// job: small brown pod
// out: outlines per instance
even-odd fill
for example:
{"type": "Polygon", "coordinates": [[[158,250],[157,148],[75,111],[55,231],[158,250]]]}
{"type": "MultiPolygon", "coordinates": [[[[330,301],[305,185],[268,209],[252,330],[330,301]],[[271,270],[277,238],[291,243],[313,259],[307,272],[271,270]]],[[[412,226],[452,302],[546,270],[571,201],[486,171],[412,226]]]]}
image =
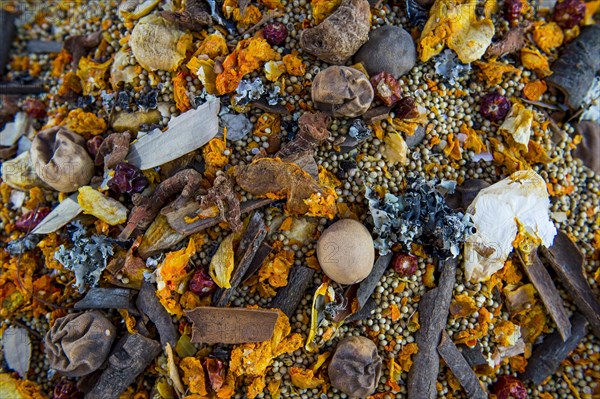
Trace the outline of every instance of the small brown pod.
{"type": "Polygon", "coordinates": [[[300,37],[300,43],[303,49],[329,64],[345,64],[348,59],[355,54],[362,45],[368,40],[371,23],[370,6],[368,0],[343,0],[336,11],[315,27],[302,31],[300,37]]]}
{"type": "Polygon", "coordinates": [[[374,92],[371,84],[367,76],[358,70],[350,67],[340,66],[332,66],[319,72],[314,79],[311,93],[313,102],[317,108],[336,117],[356,117],[363,114],[369,109],[374,97],[374,92]]]}
{"type": "Polygon", "coordinates": [[[382,366],[382,359],[378,354],[376,345],[367,338],[359,336],[351,336],[341,341],[338,345],[328,368],[328,374],[332,385],[350,397],[366,397],[374,393],[378,384],[380,378],[382,366]]]}
{"type": "Polygon", "coordinates": [[[94,173],[94,164],[86,149],[86,142],[83,137],[63,127],[54,127],[39,132],[34,139],[30,151],[32,163],[39,178],[54,189],[60,192],[72,192],[89,183],[94,173]]]}
{"type": "Polygon", "coordinates": [[[83,313],[73,313],[56,320],[45,337],[45,351],[51,368],[68,377],[78,377],[90,374],[100,368],[108,356],[117,331],[113,324],[99,311],[90,311],[83,313]]]}

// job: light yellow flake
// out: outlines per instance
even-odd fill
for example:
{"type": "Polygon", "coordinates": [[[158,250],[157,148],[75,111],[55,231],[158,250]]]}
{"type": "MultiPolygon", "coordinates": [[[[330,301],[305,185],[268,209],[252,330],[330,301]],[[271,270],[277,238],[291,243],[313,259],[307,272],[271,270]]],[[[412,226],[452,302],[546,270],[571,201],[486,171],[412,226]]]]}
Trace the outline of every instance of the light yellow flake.
{"type": "Polygon", "coordinates": [[[121,224],[127,220],[127,208],[118,201],[103,194],[89,186],[85,186],[80,188],[79,187],[78,203],[82,208],[84,213],[92,215],[112,226],[121,224]]]}

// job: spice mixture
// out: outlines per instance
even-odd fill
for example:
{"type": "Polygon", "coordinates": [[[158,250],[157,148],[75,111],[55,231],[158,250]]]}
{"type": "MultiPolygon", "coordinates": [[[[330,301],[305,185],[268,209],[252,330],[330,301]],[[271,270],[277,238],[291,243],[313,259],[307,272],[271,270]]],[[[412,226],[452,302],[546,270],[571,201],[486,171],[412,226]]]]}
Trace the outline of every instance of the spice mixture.
{"type": "Polygon", "coordinates": [[[0,333],[0,398],[104,399],[297,398],[600,398],[600,49],[599,0],[212,0],[1,1],[0,92],[0,333]]]}

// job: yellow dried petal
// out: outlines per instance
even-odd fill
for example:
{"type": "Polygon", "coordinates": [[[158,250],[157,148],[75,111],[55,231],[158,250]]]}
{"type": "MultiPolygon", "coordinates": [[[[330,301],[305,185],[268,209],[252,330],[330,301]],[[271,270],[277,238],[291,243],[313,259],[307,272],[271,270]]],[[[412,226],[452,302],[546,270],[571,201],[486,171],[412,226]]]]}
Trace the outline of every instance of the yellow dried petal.
{"type": "Polygon", "coordinates": [[[386,135],[384,140],[385,144],[383,155],[387,161],[393,164],[406,164],[408,161],[407,153],[408,155],[408,147],[405,141],[400,134],[395,132],[391,132],[386,135]]]}
{"type": "Polygon", "coordinates": [[[186,357],[181,360],[179,366],[183,372],[182,381],[188,388],[191,393],[198,394],[204,396],[208,395],[206,387],[205,374],[201,361],[193,357],[186,357]]]}
{"type": "Polygon", "coordinates": [[[291,367],[289,370],[289,374],[291,378],[292,384],[299,388],[304,389],[311,389],[316,388],[325,383],[324,379],[316,377],[313,371],[309,369],[303,369],[296,367],[291,367]]]}
{"type": "Polygon", "coordinates": [[[217,76],[214,71],[215,63],[212,59],[204,60],[199,59],[196,57],[192,57],[186,66],[195,74],[203,85],[205,89],[208,94],[216,94],[216,80],[217,76]]]}
{"type": "Polygon", "coordinates": [[[278,80],[280,76],[286,73],[286,67],[282,61],[267,61],[264,66],[265,76],[269,81],[274,82],[278,80]]]}
{"type": "Polygon", "coordinates": [[[209,273],[219,288],[231,288],[230,282],[231,274],[234,268],[234,254],[233,243],[235,238],[235,234],[229,234],[222,242],[211,260],[209,268],[209,273]]]}
{"type": "Polygon", "coordinates": [[[306,67],[301,58],[296,54],[288,54],[283,57],[283,62],[287,71],[290,75],[297,76],[304,76],[306,71],[306,67]]]}
{"type": "Polygon", "coordinates": [[[541,54],[537,49],[529,47],[521,49],[521,62],[524,67],[531,70],[535,72],[537,76],[543,78],[551,75],[552,71],[550,70],[549,63],[547,57],[541,54]]]}
{"type": "Polygon", "coordinates": [[[539,23],[534,25],[533,34],[533,38],[537,46],[543,51],[547,53],[559,47],[563,44],[564,38],[564,34],[561,28],[554,22],[547,23],[539,23]]]}
{"type": "Polygon", "coordinates": [[[80,188],[79,189],[78,202],[85,214],[90,214],[107,223],[113,226],[126,222],[128,210],[125,206],[118,201],[103,194],[89,186],[85,186],[80,188]]]}

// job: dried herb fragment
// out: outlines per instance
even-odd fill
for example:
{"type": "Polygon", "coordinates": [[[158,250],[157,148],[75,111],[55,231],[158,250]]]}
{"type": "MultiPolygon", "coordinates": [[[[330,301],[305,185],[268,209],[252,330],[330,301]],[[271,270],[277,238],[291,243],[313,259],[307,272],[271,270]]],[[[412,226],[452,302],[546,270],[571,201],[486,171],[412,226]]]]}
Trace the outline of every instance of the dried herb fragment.
{"type": "Polygon", "coordinates": [[[198,31],[202,30],[203,26],[212,25],[212,20],[209,6],[206,1],[198,0],[189,0],[185,2],[184,10],[182,12],[164,11],[158,12],[158,15],[175,24],[185,30],[198,31]]]}
{"type": "Polygon", "coordinates": [[[206,195],[202,196],[201,201],[201,206],[203,209],[207,209],[211,206],[216,205],[219,210],[219,214],[222,220],[228,223],[233,232],[240,232],[242,228],[240,202],[235,191],[233,178],[225,174],[219,174],[215,179],[213,185],[208,191],[206,195]]]}
{"type": "Polygon", "coordinates": [[[418,268],[418,258],[410,254],[400,253],[396,253],[392,261],[392,267],[400,276],[405,277],[409,277],[415,274],[418,268]]]}
{"type": "Polygon", "coordinates": [[[50,208],[46,207],[41,207],[37,209],[29,212],[28,212],[17,219],[15,223],[16,228],[21,231],[27,232],[31,231],[39,225],[42,221],[50,212],[50,208]]]}
{"type": "Polygon", "coordinates": [[[113,176],[107,183],[109,189],[116,194],[127,194],[131,195],[140,193],[148,186],[148,180],[140,170],[131,164],[126,162],[120,162],[115,167],[113,176]]]}
{"type": "Polygon", "coordinates": [[[133,306],[133,298],[135,294],[135,291],[123,288],[102,288],[96,287],[89,290],[84,298],[75,303],[73,308],[78,310],[91,309],[124,309],[138,313],[133,306]]]}
{"type": "Polygon", "coordinates": [[[270,304],[271,307],[280,309],[290,318],[294,315],[309,286],[312,284],[312,278],[315,271],[310,268],[302,266],[296,266],[290,269],[287,285],[278,290],[277,294],[273,299],[270,304]]]}
{"type": "Polygon", "coordinates": [[[162,347],[164,348],[168,345],[175,347],[177,343],[178,335],[175,326],[172,321],[170,315],[160,302],[156,294],[154,286],[149,281],[144,281],[136,301],[136,305],[140,312],[144,313],[154,324],[159,334],[162,347]]]}
{"type": "Polygon", "coordinates": [[[512,398],[517,399],[524,399],[528,398],[527,391],[522,381],[512,376],[508,375],[504,375],[499,377],[493,389],[494,394],[496,395],[498,399],[508,399],[512,398]]]}
{"type": "Polygon", "coordinates": [[[398,81],[394,77],[394,76],[387,72],[380,72],[379,74],[372,76],[370,80],[376,95],[386,106],[391,106],[400,100],[402,96],[402,90],[398,81]]]}
{"type": "Polygon", "coordinates": [[[4,357],[9,368],[17,372],[22,379],[26,379],[30,367],[31,353],[32,349],[28,331],[24,328],[20,327],[10,326],[2,333],[2,344],[4,357]]]}

